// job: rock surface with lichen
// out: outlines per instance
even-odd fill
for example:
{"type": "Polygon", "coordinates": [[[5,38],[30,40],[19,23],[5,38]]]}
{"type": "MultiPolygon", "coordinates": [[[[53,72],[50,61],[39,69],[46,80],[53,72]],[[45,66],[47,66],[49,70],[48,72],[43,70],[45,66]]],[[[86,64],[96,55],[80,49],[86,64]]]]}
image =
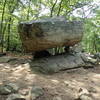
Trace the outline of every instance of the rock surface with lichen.
{"type": "Polygon", "coordinates": [[[68,21],[64,18],[51,18],[47,19],[43,19],[34,21],[27,22],[23,22],[19,24],[19,31],[21,38],[23,46],[26,52],[40,51],[43,50],[51,48],[66,46],[72,46],[76,44],[81,41],[83,34],[83,25],[81,21],[68,21]]]}

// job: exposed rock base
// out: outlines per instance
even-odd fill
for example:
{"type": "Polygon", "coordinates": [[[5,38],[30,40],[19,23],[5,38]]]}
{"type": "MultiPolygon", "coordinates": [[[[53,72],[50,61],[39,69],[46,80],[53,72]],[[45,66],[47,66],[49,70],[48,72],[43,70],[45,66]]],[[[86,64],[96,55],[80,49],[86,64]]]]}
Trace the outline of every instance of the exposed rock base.
{"type": "Polygon", "coordinates": [[[97,60],[93,58],[86,54],[82,53],[69,54],[65,53],[67,54],[63,54],[55,56],[46,57],[38,59],[33,60],[30,64],[32,68],[33,68],[41,72],[46,73],[52,73],[59,72],[59,71],[71,69],[80,67],[84,67],[88,68],[89,67],[93,67],[96,63],[97,65],[97,60]]]}

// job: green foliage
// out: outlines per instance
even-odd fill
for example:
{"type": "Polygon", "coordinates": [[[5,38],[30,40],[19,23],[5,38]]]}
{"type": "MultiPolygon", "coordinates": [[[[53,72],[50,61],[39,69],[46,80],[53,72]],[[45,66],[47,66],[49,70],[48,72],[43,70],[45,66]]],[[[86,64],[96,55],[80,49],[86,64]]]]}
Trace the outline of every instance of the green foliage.
{"type": "Polygon", "coordinates": [[[97,11],[96,16],[94,18],[86,19],[85,24],[85,29],[83,41],[83,48],[88,52],[95,53],[96,52],[100,52],[100,11],[97,11]]]}

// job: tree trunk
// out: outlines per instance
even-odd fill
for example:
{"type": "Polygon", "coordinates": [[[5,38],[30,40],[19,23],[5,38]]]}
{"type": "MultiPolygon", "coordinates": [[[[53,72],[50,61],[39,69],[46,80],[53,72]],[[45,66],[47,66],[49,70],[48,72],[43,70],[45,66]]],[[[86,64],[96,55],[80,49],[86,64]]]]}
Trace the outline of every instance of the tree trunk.
{"type": "Polygon", "coordinates": [[[52,7],[50,15],[51,18],[53,16],[53,12],[57,2],[57,0],[55,0],[55,2],[52,7]]]}
{"type": "Polygon", "coordinates": [[[0,36],[1,34],[0,38],[1,36],[0,41],[1,45],[2,49],[1,47],[1,51],[3,54],[4,43],[3,45],[4,41],[4,35],[3,30],[3,26],[4,22],[3,24],[4,19],[4,15],[5,11],[6,3],[7,0],[4,1],[2,16],[0,29],[0,36]]]}
{"type": "Polygon", "coordinates": [[[63,1],[64,0],[60,0],[62,1],[60,2],[58,11],[57,16],[61,15],[60,14],[61,9],[63,1]]]}
{"type": "Polygon", "coordinates": [[[8,32],[7,45],[7,49],[5,50],[9,51],[10,47],[10,36],[11,24],[11,20],[12,20],[10,16],[9,21],[8,28],[8,32]]]}

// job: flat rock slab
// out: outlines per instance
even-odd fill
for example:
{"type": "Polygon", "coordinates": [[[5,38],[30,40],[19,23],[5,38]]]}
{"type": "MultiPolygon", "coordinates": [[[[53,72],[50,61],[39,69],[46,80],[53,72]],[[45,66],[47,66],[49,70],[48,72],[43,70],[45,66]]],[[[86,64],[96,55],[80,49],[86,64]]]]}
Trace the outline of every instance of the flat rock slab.
{"type": "Polygon", "coordinates": [[[65,54],[63,55],[62,53],[62,55],[47,57],[49,58],[43,58],[35,60],[30,63],[31,64],[31,68],[35,68],[37,70],[44,73],[53,73],[58,72],[62,70],[65,70],[74,68],[81,67],[85,65],[85,63],[82,58],[80,54],[74,54],[76,55],[72,54],[65,54]]]}
{"type": "Polygon", "coordinates": [[[16,57],[8,56],[4,56],[0,57],[0,63],[4,63],[17,64],[23,64],[31,61],[29,60],[31,59],[24,59],[16,57]]]}
{"type": "Polygon", "coordinates": [[[4,57],[0,57],[0,63],[6,63],[12,60],[16,60],[17,59],[9,56],[2,56],[4,57]]]}

